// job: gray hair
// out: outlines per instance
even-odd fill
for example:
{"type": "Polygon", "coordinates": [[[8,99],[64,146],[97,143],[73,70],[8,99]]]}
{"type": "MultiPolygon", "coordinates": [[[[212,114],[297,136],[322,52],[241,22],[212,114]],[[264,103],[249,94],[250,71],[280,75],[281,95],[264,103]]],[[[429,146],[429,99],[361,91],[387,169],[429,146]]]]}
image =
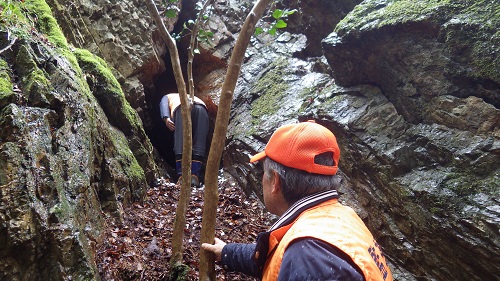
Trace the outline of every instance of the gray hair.
{"type": "MultiPolygon", "coordinates": [[[[273,175],[272,171],[276,171],[279,176],[283,195],[289,205],[306,196],[314,193],[337,189],[340,185],[340,177],[336,175],[326,175],[310,173],[305,171],[285,166],[267,157],[263,160],[263,168],[265,175],[270,179],[273,175]]],[[[317,164],[332,165],[328,160],[324,160],[317,156],[315,161],[317,164]]],[[[325,157],[325,159],[332,159],[331,155],[330,157],[325,157]]]]}

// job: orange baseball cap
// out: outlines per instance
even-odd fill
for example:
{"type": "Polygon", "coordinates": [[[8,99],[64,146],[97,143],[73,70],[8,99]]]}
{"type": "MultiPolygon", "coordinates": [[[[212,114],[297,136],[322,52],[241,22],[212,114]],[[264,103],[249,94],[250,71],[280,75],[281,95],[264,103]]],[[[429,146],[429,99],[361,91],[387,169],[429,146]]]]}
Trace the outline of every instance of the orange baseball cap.
{"type": "Polygon", "coordinates": [[[317,174],[330,175],[335,175],[338,169],[338,165],[340,157],[340,150],[337,143],[335,135],[327,128],[314,122],[313,120],[295,124],[291,124],[282,126],[275,131],[268,142],[264,151],[258,153],[250,158],[251,163],[261,160],[267,156],[273,160],[285,166],[298,169],[317,174]],[[328,166],[315,163],[315,156],[327,152],[333,152],[334,166],[328,166]]]}

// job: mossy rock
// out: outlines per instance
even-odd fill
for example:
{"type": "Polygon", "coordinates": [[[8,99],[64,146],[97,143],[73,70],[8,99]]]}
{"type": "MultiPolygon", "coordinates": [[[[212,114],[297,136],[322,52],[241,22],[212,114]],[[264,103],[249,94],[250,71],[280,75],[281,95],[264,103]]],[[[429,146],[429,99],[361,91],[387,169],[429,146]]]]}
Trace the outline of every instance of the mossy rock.
{"type": "Polygon", "coordinates": [[[257,123],[262,118],[268,117],[276,113],[282,104],[282,100],[286,93],[289,86],[285,80],[286,70],[288,63],[286,58],[279,58],[270,65],[267,70],[251,90],[251,95],[256,95],[259,97],[252,103],[251,114],[253,119],[253,123],[257,123]]]}
{"type": "Polygon", "coordinates": [[[143,130],[140,119],[137,114],[127,101],[120,85],[105,61],[101,58],[83,49],[76,49],[73,51],[81,68],[87,75],[87,81],[93,94],[99,102],[104,110],[110,121],[127,135],[136,134],[143,130]]]}
{"type": "Polygon", "coordinates": [[[470,57],[475,70],[467,74],[479,78],[491,79],[500,84],[500,60],[497,54],[500,52],[500,32],[498,28],[500,24],[500,5],[498,1],[480,0],[434,0],[424,1],[401,0],[397,1],[365,1],[357,6],[335,27],[335,31],[339,36],[343,37],[358,33],[369,32],[373,30],[390,29],[398,26],[398,30],[403,30],[406,25],[411,31],[416,26],[433,36],[439,36],[439,40],[445,42],[451,52],[460,57],[470,57]]]}
{"type": "Polygon", "coordinates": [[[6,61],[0,58],[0,108],[2,108],[6,105],[15,101],[15,94],[13,90],[13,85],[11,81],[11,71],[6,61]]]}
{"type": "Polygon", "coordinates": [[[171,281],[185,281],[189,280],[188,278],[188,274],[190,269],[188,265],[178,263],[173,265],[172,266],[170,270],[169,279],[171,281]]]}

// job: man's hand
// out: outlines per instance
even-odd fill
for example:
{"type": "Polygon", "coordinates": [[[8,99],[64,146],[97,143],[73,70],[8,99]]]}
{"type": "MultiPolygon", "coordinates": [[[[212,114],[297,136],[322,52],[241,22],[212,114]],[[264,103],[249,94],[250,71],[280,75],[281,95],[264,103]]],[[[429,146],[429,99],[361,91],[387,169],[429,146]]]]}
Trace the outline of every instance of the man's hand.
{"type": "Polygon", "coordinates": [[[175,129],[175,125],[173,121],[169,118],[167,118],[166,117],[165,122],[166,125],[169,130],[174,131],[175,129]]]}
{"type": "Polygon", "coordinates": [[[221,256],[222,250],[226,244],[226,243],[221,240],[217,238],[215,238],[214,244],[203,243],[202,246],[201,244],[202,249],[213,252],[216,256],[216,261],[221,261],[221,256]]]}

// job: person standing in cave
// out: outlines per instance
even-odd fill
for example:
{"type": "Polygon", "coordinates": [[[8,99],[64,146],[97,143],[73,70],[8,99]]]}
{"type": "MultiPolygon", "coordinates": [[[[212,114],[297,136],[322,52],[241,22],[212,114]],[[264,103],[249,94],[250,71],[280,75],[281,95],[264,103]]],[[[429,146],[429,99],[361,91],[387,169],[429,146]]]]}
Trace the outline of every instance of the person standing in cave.
{"type": "MultiPolygon", "coordinates": [[[[204,160],[206,155],[206,144],[209,127],[209,119],[206,105],[202,100],[195,96],[193,101],[190,101],[192,124],[192,133],[193,143],[192,148],[191,181],[191,185],[197,187],[200,182],[200,177],[204,160]]],[[[176,172],[179,179],[179,183],[182,176],[182,158],[183,140],[182,117],[180,107],[181,101],[178,93],[171,93],[162,97],[160,104],[160,114],[166,125],[169,130],[174,131],[174,151],[176,163],[176,172]]]]}
{"type": "Polygon", "coordinates": [[[272,213],[281,216],[269,230],[258,235],[256,244],[226,243],[216,237],[214,244],[203,243],[201,248],[214,253],[216,258],[227,271],[237,271],[265,280],[379,280],[388,281],[392,280],[392,275],[379,245],[361,219],[352,209],[339,203],[337,189],[340,184],[337,174],[340,152],[334,133],[313,121],[281,126],[272,135],[264,151],[251,157],[250,162],[263,161],[262,187],[265,207],[272,213]]]}

